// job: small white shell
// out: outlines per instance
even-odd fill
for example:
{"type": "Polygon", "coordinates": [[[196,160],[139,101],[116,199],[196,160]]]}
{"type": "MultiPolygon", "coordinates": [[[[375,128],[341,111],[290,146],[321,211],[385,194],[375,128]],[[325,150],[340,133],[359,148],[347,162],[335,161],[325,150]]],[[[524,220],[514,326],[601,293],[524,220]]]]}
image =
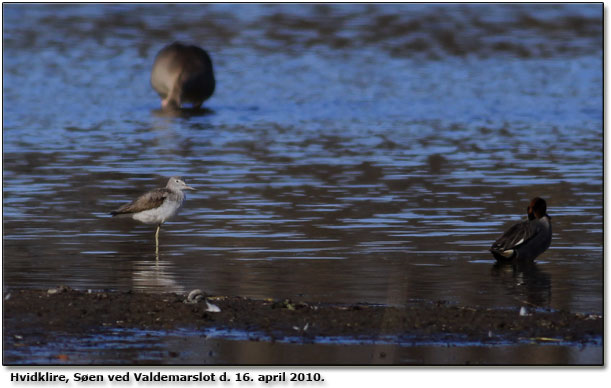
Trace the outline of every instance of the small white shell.
{"type": "Polygon", "coordinates": [[[63,293],[69,291],[70,289],[69,287],[64,285],[57,286],[59,287],[49,289],[47,292],[50,295],[59,293],[63,293]]]}
{"type": "Polygon", "coordinates": [[[221,309],[216,305],[212,304],[207,301],[206,302],[207,307],[206,311],[209,312],[221,312],[221,309]]]}

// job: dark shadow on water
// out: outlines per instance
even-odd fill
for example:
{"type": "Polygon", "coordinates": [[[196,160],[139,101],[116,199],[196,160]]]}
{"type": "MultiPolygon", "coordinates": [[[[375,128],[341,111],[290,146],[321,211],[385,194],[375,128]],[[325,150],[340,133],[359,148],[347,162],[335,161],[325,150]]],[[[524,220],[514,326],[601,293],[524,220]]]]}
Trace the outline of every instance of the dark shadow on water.
{"type": "Polygon", "coordinates": [[[518,263],[497,263],[491,268],[491,273],[492,277],[497,279],[515,299],[531,307],[549,307],[551,303],[551,276],[547,273],[539,269],[536,263],[532,262],[518,263]]]}
{"type": "Polygon", "coordinates": [[[187,118],[204,116],[211,115],[215,113],[215,111],[211,109],[203,107],[204,108],[185,108],[173,110],[165,109],[155,109],[151,112],[155,117],[172,118],[187,118]]]}

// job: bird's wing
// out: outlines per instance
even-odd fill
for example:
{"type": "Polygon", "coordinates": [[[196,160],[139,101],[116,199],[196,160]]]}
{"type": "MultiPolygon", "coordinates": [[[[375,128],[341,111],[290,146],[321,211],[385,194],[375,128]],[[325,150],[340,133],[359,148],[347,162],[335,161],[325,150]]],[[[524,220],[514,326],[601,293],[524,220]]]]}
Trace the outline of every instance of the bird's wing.
{"type": "Polygon", "coordinates": [[[491,251],[503,251],[513,249],[525,243],[540,233],[542,229],[540,224],[535,220],[529,220],[514,225],[510,228],[498,239],[494,243],[491,248],[491,251]]]}
{"type": "Polygon", "coordinates": [[[136,213],[148,210],[159,207],[171,193],[167,188],[158,188],[144,194],[135,200],[130,203],[126,204],[111,212],[112,215],[136,213]]]}

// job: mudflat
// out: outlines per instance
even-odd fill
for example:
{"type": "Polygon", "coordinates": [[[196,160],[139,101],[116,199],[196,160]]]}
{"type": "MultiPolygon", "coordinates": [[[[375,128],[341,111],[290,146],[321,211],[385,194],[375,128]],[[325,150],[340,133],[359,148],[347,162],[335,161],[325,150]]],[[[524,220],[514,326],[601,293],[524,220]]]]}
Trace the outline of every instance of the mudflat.
{"type": "Polygon", "coordinates": [[[11,290],[4,293],[4,342],[6,347],[28,346],[27,338],[51,336],[58,332],[80,335],[107,327],[170,330],[186,328],[195,330],[213,328],[245,331],[251,333],[250,340],[286,340],[289,336],[292,342],[315,343],[317,338],[338,337],[357,340],[370,340],[382,337],[417,343],[442,342],[518,343],[600,344],[603,333],[603,320],[601,315],[585,314],[529,308],[492,309],[475,306],[459,306],[442,301],[412,303],[402,306],[389,306],[362,304],[325,304],[307,301],[289,300],[257,300],[236,296],[206,296],[190,303],[186,294],[157,294],[128,292],[81,291],[62,286],[50,290],[22,289],[11,290]]]}

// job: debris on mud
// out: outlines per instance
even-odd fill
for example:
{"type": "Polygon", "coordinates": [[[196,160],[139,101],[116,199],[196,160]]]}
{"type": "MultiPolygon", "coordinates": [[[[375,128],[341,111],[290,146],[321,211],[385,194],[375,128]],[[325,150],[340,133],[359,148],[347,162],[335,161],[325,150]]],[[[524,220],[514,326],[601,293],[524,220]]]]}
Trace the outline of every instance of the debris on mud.
{"type": "Polygon", "coordinates": [[[197,297],[177,294],[155,294],[127,292],[80,291],[61,286],[52,290],[13,289],[5,293],[4,308],[4,337],[20,338],[35,333],[39,335],[56,332],[82,334],[105,327],[175,330],[180,328],[201,329],[214,328],[245,331],[262,334],[273,341],[289,337],[302,337],[304,343],[310,343],[318,337],[345,337],[368,340],[391,336],[422,341],[428,339],[483,342],[500,341],[507,343],[530,341],[544,343],[599,343],[603,333],[603,320],[601,316],[558,311],[532,310],[525,316],[519,308],[493,309],[474,306],[459,306],[444,302],[420,302],[398,307],[365,304],[339,305],[287,300],[257,300],[235,296],[209,296],[199,291],[197,297]]]}

